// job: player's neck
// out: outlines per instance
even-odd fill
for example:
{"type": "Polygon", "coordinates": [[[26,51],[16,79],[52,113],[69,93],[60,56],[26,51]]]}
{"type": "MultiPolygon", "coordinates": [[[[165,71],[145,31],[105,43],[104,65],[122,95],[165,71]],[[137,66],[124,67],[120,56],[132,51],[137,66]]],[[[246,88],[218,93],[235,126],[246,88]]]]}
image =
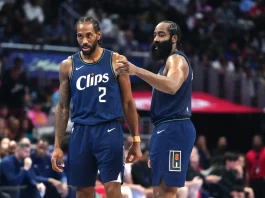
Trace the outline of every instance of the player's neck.
{"type": "Polygon", "coordinates": [[[92,54],[88,55],[84,55],[81,50],[81,53],[80,53],[83,60],[84,61],[88,63],[93,63],[98,61],[101,57],[103,52],[103,48],[99,47],[98,45],[95,50],[92,54]]]}

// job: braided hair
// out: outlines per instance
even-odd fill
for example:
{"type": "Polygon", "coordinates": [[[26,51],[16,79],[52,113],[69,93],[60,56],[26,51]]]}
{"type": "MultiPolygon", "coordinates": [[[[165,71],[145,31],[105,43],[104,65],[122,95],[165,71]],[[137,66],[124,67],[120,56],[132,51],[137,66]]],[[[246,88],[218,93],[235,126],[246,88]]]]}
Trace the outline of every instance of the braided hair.
{"type": "Polygon", "coordinates": [[[95,19],[93,17],[85,16],[86,17],[82,17],[76,22],[75,29],[77,26],[78,25],[85,22],[90,23],[92,24],[96,33],[100,31],[100,27],[99,22],[95,19]]]}
{"type": "Polygon", "coordinates": [[[181,32],[180,28],[175,22],[171,21],[164,21],[161,23],[167,23],[168,25],[168,30],[170,34],[171,37],[175,35],[177,35],[178,39],[176,45],[178,50],[181,46],[181,32]]]}

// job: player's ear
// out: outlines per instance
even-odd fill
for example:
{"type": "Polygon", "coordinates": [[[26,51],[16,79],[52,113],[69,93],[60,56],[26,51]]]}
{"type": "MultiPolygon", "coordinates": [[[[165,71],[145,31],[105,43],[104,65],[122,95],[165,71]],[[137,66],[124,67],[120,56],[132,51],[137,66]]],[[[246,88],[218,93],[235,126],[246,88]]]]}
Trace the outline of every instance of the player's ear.
{"type": "Polygon", "coordinates": [[[172,42],[173,44],[177,43],[178,37],[177,35],[173,35],[172,38],[172,42]]]}
{"type": "Polygon", "coordinates": [[[100,40],[101,36],[101,32],[99,30],[97,33],[97,40],[100,40]]]}

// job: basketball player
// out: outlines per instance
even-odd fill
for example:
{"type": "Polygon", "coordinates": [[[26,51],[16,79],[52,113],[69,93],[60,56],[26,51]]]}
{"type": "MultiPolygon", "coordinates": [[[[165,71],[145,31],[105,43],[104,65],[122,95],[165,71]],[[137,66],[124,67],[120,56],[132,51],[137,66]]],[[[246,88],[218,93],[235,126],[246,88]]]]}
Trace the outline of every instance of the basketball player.
{"type": "Polygon", "coordinates": [[[124,169],[123,142],[123,131],[117,119],[124,115],[132,135],[133,143],[129,151],[126,161],[132,162],[136,159],[141,156],[140,139],[138,132],[138,117],[134,101],[132,96],[129,75],[121,76],[117,77],[116,71],[116,60],[126,58],[110,51],[99,46],[99,42],[101,35],[99,24],[96,20],[90,17],[83,17],[76,23],[77,38],[81,51],[73,55],[62,62],[59,72],[60,79],[59,100],[56,110],[55,138],[54,151],[52,157],[52,166],[55,171],[61,172],[64,166],[63,159],[63,153],[60,147],[61,141],[64,136],[69,116],[70,106],[70,100],[72,100],[73,108],[71,112],[71,119],[74,124],[72,129],[69,143],[68,162],[68,166],[70,170],[68,174],[68,184],[77,187],[76,192],[77,198],[94,198],[94,188],[98,169],[108,198],[121,198],[121,186],[124,169]]]}
{"type": "Polygon", "coordinates": [[[131,63],[125,60],[118,60],[118,67],[116,71],[119,75],[128,74],[138,76],[153,87],[153,92],[151,106],[151,118],[155,127],[151,139],[150,158],[152,170],[152,183],[154,187],[154,197],[157,198],[163,197],[170,198],[176,197],[177,188],[184,186],[189,159],[194,144],[196,133],[195,129],[190,119],[191,113],[192,82],[193,74],[191,66],[187,58],[179,49],[181,34],[180,28],[176,23],[169,21],[164,21],[157,25],[154,32],[154,40],[151,46],[151,55],[154,60],[163,60],[165,65],[160,68],[158,75],[141,68],[137,67],[131,63]]]}

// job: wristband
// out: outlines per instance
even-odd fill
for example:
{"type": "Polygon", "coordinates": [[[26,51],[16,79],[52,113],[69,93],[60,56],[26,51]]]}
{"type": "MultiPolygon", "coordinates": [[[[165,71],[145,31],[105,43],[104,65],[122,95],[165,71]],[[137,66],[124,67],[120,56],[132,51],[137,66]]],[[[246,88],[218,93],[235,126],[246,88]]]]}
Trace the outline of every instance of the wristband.
{"type": "Polygon", "coordinates": [[[141,142],[140,136],[133,136],[132,139],[133,137],[133,142],[141,142]]]}

